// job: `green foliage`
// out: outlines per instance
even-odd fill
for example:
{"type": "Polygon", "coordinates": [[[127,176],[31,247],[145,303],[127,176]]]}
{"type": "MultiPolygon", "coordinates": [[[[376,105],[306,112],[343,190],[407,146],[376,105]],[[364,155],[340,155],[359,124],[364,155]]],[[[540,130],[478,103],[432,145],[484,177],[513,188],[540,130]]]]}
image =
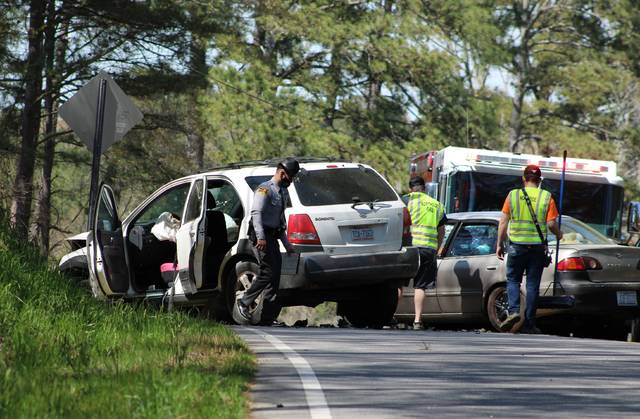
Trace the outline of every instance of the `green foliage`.
{"type": "Polygon", "coordinates": [[[64,277],[50,269],[33,248],[15,241],[10,232],[2,224],[0,234],[0,416],[5,417],[219,417],[245,417],[247,410],[244,394],[255,367],[253,359],[246,347],[232,331],[210,321],[197,319],[185,313],[166,313],[145,305],[135,306],[121,302],[109,305],[100,304],[64,277]]]}
{"type": "MultiPolygon", "coordinates": [[[[410,155],[449,145],[505,150],[516,144],[523,151],[556,155],[567,147],[577,156],[615,159],[632,180],[640,177],[637,138],[640,115],[638,103],[640,3],[636,0],[574,0],[559,2],[495,0],[338,2],[326,0],[308,2],[265,0],[254,2],[218,0],[212,2],[159,0],[144,2],[63,2],[69,9],[60,15],[56,41],[61,42],[65,21],[73,35],[63,62],[62,97],[67,97],[99,68],[109,71],[146,114],[142,124],[104,154],[102,178],[116,188],[123,215],[154,189],[170,179],[226,162],[289,155],[327,156],[369,163],[385,175],[398,190],[405,186],[410,155]],[[496,89],[497,78],[504,78],[504,84],[496,89]]],[[[20,95],[25,35],[23,28],[9,23],[28,17],[28,5],[11,2],[0,17],[0,71],[9,77],[0,77],[0,203],[6,208],[11,198],[12,169],[18,148],[20,109],[14,104],[20,95]]],[[[90,155],[71,135],[58,138],[53,182],[52,247],[58,246],[63,236],[84,229],[90,155]]]]}

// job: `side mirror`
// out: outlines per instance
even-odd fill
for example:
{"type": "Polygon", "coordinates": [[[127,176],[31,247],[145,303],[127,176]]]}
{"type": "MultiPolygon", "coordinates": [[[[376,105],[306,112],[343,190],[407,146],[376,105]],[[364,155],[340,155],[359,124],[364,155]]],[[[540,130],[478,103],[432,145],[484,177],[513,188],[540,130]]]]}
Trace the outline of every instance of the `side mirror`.
{"type": "Polygon", "coordinates": [[[629,203],[627,222],[627,228],[628,232],[640,232],[640,202],[633,201],[629,203]]]}
{"type": "Polygon", "coordinates": [[[437,200],[438,198],[438,185],[440,185],[436,182],[430,182],[425,184],[425,191],[428,195],[437,200]]]}

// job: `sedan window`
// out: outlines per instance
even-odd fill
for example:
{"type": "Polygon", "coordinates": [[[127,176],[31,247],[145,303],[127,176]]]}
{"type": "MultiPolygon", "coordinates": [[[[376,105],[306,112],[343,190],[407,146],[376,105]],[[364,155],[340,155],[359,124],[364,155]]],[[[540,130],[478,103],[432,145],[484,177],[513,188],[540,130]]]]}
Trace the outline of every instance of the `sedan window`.
{"type": "Polygon", "coordinates": [[[497,233],[498,225],[491,223],[483,224],[463,224],[457,231],[448,249],[446,256],[450,257],[471,256],[477,256],[493,254],[496,250],[497,233]]]}
{"type": "Polygon", "coordinates": [[[445,234],[443,239],[443,243],[446,243],[449,237],[455,226],[456,225],[452,223],[449,223],[445,224],[445,234]]]}
{"type": "MultiPolygon", "coordinates": [[[[563,217],[561,229],[563,234],[563,239],[559,242],[562,244],[598,244],[605,245],[618,244],[602,234],[590,226],[576,219],[568,217],[563,217]]],[[[557,240],[555,236],[552,232],[548,232],[548,240],[550,244],[555,244],[557,240]]]]}

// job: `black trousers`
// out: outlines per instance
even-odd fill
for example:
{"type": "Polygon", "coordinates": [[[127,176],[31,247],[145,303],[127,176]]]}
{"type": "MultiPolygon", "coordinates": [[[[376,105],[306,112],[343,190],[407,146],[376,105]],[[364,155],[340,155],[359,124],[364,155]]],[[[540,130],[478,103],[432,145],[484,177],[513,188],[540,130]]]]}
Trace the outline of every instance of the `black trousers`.
{"type": "Polygon", "coordinates": [[[259,263],[259,271],[258,275],[253,281],[251,285],[242,298],[242,303],[247,306],[251,305],[260,294],[264,290],[264,304],[261,317],[265,320],[270,320],[274,315],[276,311],[276,305],[275,303],[279,286],[282,260],[277,237],[275,231],[265,231],[266,248],[263,252],[254,247],[255,254],[259,263]]]}

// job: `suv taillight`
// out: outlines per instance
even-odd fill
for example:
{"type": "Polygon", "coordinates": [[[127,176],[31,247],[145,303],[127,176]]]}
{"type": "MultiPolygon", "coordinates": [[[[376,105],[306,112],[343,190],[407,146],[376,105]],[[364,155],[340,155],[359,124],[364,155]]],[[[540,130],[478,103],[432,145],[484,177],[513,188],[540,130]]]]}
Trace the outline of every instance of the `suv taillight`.
{"type": "Polygon", "coordinates": [[[317,231],[308,214],[293,214],[289,216],[287,229],[289,242],[293,244],[303,244],[320,245],[321,243],[317,231]]]}
{"type": "Polygon", "coordinates": [[[403,228],[402,241],[405,246],[411,245],[411,218],[408,210],[405,206],[403,209],[403,228]]]}
{"type": "Polygon", "coordinates": [[[558,262],[557,271],[579,271],[594,270],[598,270],[602,269],[601,263],[595,259],[590,257],[569,257],[558,262]]]}

